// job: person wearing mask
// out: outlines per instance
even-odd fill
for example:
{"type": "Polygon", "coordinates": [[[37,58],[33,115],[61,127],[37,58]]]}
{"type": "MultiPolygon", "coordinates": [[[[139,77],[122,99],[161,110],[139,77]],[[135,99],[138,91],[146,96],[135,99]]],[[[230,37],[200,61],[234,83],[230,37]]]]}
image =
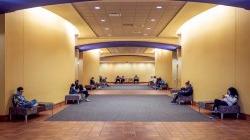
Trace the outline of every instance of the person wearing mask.
{"type": "Polygon", "coordinates": [[[120,82],[122,85],[125,81],[125,77],[123,76],[122,76],[120,82]]]}
{"type": "Polygon", "coordinates": [[[24,88],[22,87],[18,87],[17,90],[16,94],[13,96],[13,104],[15,107],[30,108],[35,107],[33,106],[38,106],[38,104],[36,100],[34,99],[30,101],[26,100],[27,99],[23,96],[24,88]]]}
{"type": "Polygon", "coordinates": [[[190,81],[188,81],[185,83],[185,87],[181,88],[181,90],[176,94],[171,102],[172,103],[176,103],[176,101],[180,95],[183,96],[191,96],[193,93],[193,88],[191,84],[190,85],[190,81]]]}

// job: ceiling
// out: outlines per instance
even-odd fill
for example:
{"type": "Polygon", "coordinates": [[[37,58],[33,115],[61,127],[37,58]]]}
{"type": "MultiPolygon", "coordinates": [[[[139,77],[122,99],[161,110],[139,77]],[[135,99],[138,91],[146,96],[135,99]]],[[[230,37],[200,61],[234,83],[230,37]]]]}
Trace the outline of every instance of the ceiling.
{"type": "Polygon", "coordinates": [[[86,2],[81,2],[73,3],[73,5],[78,12],[81,16],[95,33],[97,37],[123,37],[130,36],[128,37],[135,36],[146,36],[157,37],[162,31],[171,21],[180,10],[185,4],[185,2],[177,1],[165,1],[157,0],[155,1],[131,2],[114,2],[110,1],[102,2],[104,1],[86,2]]]}
{"type": "Polygon", "coordinates": [[[154,57],[155,50],[154,48],[138,47],[115,47],[113,48],[102,48],[100,52],[101,53],[101,57],[113,56],[120,55],[141,55],[145,56],[154,57]]]}

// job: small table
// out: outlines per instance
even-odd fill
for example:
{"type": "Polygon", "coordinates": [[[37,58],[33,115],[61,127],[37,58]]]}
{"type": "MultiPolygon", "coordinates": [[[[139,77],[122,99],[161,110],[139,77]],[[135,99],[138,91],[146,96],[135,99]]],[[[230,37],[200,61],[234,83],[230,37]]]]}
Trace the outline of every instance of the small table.
{"type": "Polygon", "coordinates": [[[52,116],[53,118],[53,114],[54,104],[51,102],[39,102],[38,105],[38,112],[40,112],[50,110],[52,111],[52,116]]]}
{"type": "Polygon", "coordinates": [[[211,110],[211,106],[214,105],[214,101],[199,101],[198,104],[199,108],[199,112],[200,112],[200,108],[211,110]]]}

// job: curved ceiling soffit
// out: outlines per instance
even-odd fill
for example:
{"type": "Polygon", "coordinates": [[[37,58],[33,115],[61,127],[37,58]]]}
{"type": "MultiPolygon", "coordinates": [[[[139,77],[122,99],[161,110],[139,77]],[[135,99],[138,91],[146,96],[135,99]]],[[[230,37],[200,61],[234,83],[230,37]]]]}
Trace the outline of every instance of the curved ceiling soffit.
{"type": "Polygon", "coordinates": [[[181,48],[181,46],[173,44],[161,43],[156,42],[138,41],[112,41],[108,42],[103,42],[88,44],[80,45],[76,46],[76,50],[77,49],[81,52],[96,49],[106,48],[119,47],[126,47],[133,46],[138,47],[155,48],[167,50],[174,51],[179,48],[181,48]]]}
{"type": "Polygon", "coordinates": [[[101,55],[100,58],[107,58],[114,57],[127,56],[134,56],[139,57],[150,58],[150,59],[154,58],[154,56],[146,54],[111,54],[109,55],[101,55]]]}
{"type": "MultiPolygon", "coordinates": [[[[59,4],[77,2],[90,1],[94,1],[92,0],[2,0],[4,1],[0,1],[0,14],[11,12],[18,10],[35,7],[43,6],[48,5],[59,4]]],[[[218,4],[223,5],[231,6],[244,8],[249,10],[250,8],[250,1],[248,0],[179,0],[182,1],[186,1],[208,3],[218,4]]]]}

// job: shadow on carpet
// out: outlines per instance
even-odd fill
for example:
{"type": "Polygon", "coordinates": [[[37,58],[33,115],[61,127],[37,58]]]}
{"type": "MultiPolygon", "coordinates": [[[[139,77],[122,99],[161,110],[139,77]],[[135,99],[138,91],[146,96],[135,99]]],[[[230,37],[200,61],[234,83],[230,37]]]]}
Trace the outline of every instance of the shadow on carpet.
{"type": "Polygon", "coordinates": [[[78,104],[71,105],[66,108],[52,117],[47,120],[50,121],[138,121],[149,122],[153,121],[176,122],[195,122],[212,121],[208,117],[195,111],[186,105],[170,104],[171,98],[165,95],[95,95],[91,97],[92,102],[83,102],[78,105],[78,104]]]}
{"type": "Polygon", "coordinates": [[[108,87],[100,88],[103,90],[152,90],[154,89],[149,86],[145,85],[112,85],[108,87]]]}

